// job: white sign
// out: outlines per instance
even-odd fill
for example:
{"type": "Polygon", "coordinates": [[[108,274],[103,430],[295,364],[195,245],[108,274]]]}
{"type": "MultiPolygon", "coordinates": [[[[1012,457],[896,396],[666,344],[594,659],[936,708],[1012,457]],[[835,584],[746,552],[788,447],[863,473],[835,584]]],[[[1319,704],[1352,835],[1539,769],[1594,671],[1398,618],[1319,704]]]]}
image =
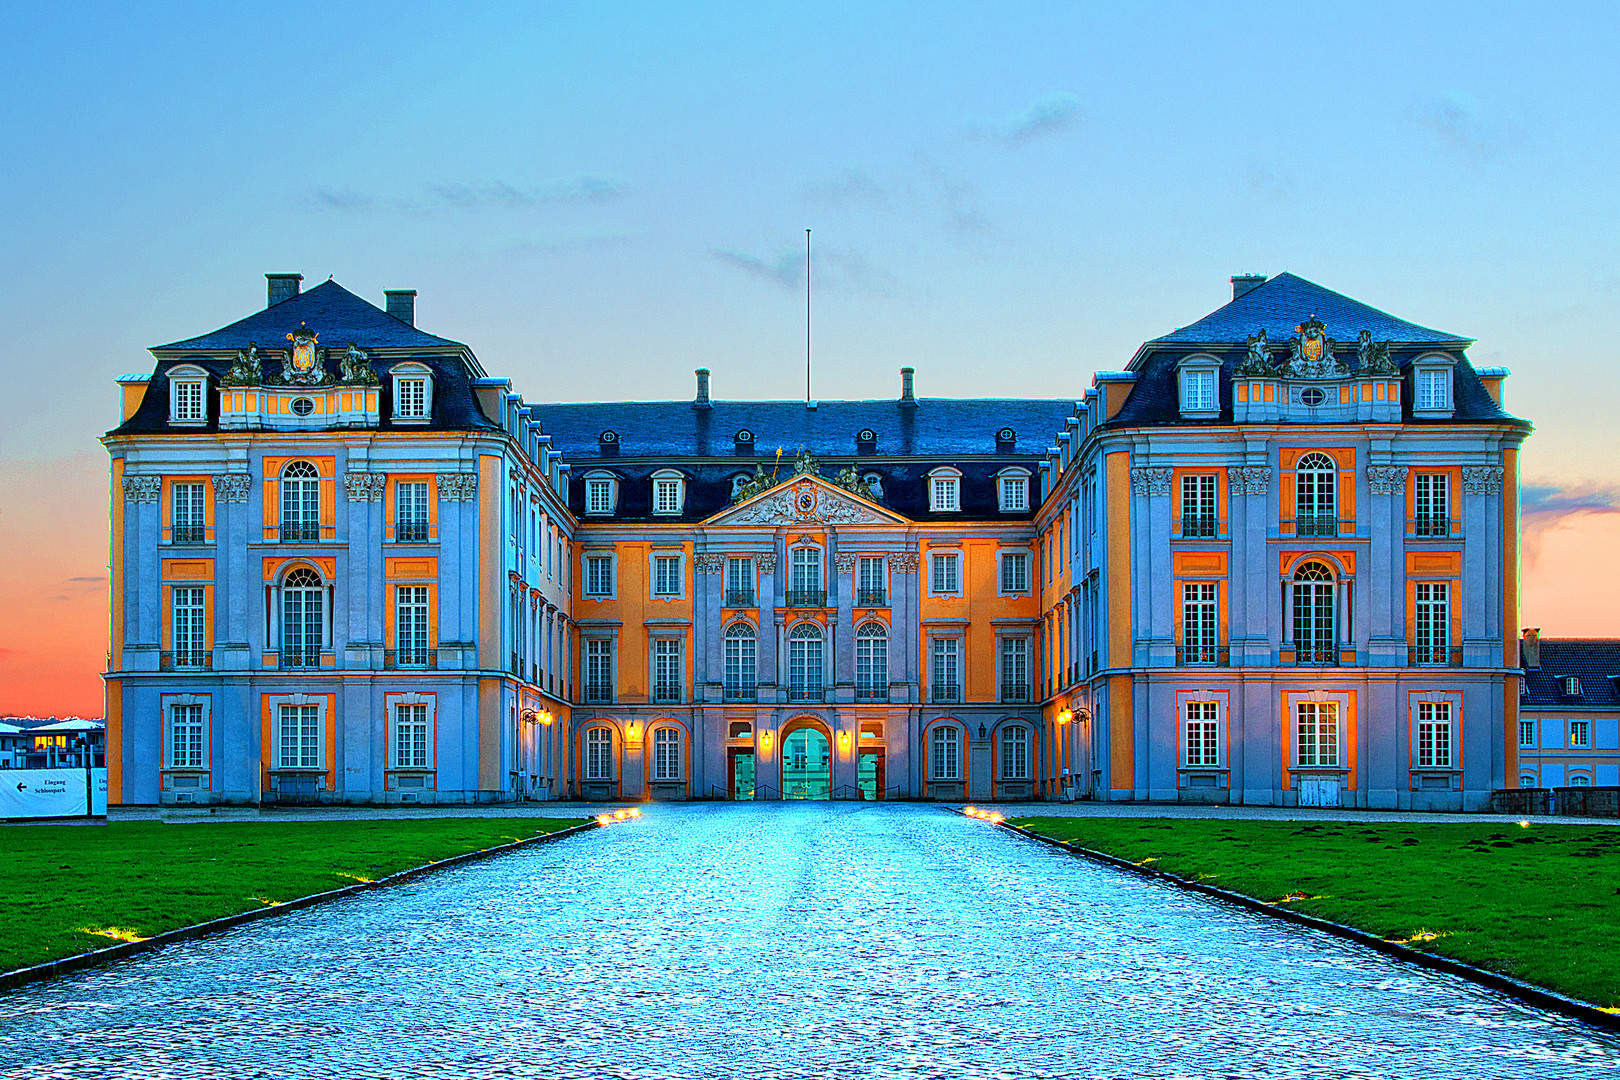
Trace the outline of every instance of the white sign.
{"type": "Polygon", "coordinates": [[[87,771],[82,769],[63,768],[36,770],[0,769],[0,819],[71,817],[84,817],[92,809],[96,815],[105,815],[107,804],[107,773],[104,768],[91,770],[88,774],[94,799],[93,808],[87,804],[86,793],[87,771]]]}

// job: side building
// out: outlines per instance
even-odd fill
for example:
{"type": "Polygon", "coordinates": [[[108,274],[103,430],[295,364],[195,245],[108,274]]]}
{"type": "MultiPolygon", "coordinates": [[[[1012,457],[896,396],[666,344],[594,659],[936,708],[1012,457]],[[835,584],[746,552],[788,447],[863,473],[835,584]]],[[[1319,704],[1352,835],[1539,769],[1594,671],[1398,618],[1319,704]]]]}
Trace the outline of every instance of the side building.
{"type": "Polygon", "coordinates": [[[1519,788],[1620,787],[1620,639],[1542,639],[1538,629],[1525,629],[1520,644],[1524,676],[1517,736],[1519,751],[1519,788]]]}

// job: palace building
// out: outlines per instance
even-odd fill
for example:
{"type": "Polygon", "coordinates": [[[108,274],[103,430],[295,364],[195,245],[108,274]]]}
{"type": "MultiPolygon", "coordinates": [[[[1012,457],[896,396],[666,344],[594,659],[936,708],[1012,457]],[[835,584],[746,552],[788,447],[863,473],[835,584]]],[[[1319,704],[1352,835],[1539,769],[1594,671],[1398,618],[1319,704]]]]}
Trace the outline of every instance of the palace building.
{"type": "Polygon", "coordinates": [[[716,401],[702,369],[692,401],[529,404],[462,344],[415,328],[415,292],[389,292],[381,309],[328,281],[304,293],[298,275],[269,275],[268,307],[220,330],[153,349],[153,373],[121,377],[121,423],[103,439],[112,458],[111,642],[106,680],[110,802],[116,803],[479,802],[563,798],[1105,799],[1473,809],[1518,780],[1517,451],[1531,427],[1502,410],[1503,369],[1473,369],[1466,338],[1416,326],[1289,275],[1233,278],[1234,300],[1199,322],[1143,345],[1123,372],[1098,373],[1089,389],[1051,400],[917,398],[909,367],[891,400],[786,402],[716,401]]]}

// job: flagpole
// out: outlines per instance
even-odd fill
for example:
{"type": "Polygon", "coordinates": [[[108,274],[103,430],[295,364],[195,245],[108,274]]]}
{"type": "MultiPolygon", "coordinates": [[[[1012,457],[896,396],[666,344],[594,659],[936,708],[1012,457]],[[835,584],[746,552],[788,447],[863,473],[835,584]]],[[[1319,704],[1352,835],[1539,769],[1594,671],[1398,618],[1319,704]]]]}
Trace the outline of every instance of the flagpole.
{"type": "Polygon", "coordinates": [[[811,272],[811,230],[807,227],[806,232],[806,404],[811,402],[811,284],[810,280],[811,272]]]}

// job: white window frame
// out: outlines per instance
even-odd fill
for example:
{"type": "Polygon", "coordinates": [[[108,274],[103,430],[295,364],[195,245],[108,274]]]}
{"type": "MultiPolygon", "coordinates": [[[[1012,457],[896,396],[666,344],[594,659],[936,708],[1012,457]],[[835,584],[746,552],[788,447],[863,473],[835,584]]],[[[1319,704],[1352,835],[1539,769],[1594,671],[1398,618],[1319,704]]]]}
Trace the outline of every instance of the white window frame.
{"type": "Polygon", "coordinates": [[[960,549],[930,551],[929,559],[929,595],[934,596],[963,596],[963,576],[961,563],[964,553],[960,549]],[[949,571],[943,571],[943,567],[949,567],[949,571]],[[942,582],[942,576],[948,579],[942,582]]]}
{"type": "Polygon", "coordinates": [[[1422,471],[1413,474],[1413,534],[1420,537],[1450,537],[1451,530],[1450,474],[1442,471],[1422,471]]]}
{"type": "Polygon", "coordinates": [[[402,666],[421,666],[426,664],[428,651],[432,646],[432,635],[430,621],[431,602],[429,585],[412,583],[394,585],[395,621],[395,639],[394,644],[396,663],[402,666]],[[406,659],[408,653],[419,653],[421,658],[406,659]]]}
{"type": "Polygon", "coordinates": [[[580,689],[589,701],[593,699],[592,689],[601,684],[602,680],[592,678],[593,674],[604,675],[607,692],[603,697],[608,701],[616,699],[616,644],[610,636],[591,636],[583,639],[581,654],[581,677],[583,685],[580,689]],[[599,664],[606,667],[606,672],[593,671],[599,664]]]}
{"type": "Polygon", "coordinates": [[[586,782],[614,782],[617,777],[617,756],[615,750],[618,741],[616,731],[610,726],[598,723],[587,727],[582,736],[581,763],[583,778],[586,782]]]}
{"type": "Polygon", "coordinates": [[[1453,703],[1449,701],[1420,701],[1414,704],[1417,714],[1414,724],[1415,743],[1413,753],[1415,768],[1421,770],[1451,770],[1455,759],[1453,703]]]}
{"type": "Polygon", "coordinates": [[[889,589],[887,558],[880,556],[860,556],[856,564],[855,582],[857,606],[888,606],[892,600],[889,589]],[[859,599],[863,593],[882,595],[884,603],[880,605],[870,605],[859,599]],[[869,572],[875,568],[875,574],[869,572]]]}
{"type": "Polygon", "coordinates": [[[1032,638],[1024,635],[1010,635],[997,638],[997,693],[999,701],[1026,702],[1032,699],[1036,690],[1033,679],[1034,651],[1032,638]],[[1009,683],[1020,684],[1026,689],[1022,696],[1008,697],[1005,692],[1009,683]]]}
{"type": "Polygon", "coordinates": [[[411,425],[424,425],[429,423],[432,417],[434,398],[434,388],[431,369],[414,361],[395,364],[390,373],[393,393],[392,420],[397,423],[411,425]],[[420,402],[409,401],[415,390],[420,390],[420,402]]]}
{"type": "Polygon", "coordinates": [[[1212,580],[1191,580],[1181,582],[1182,626],[1182,663],[1187,664],[1215,664],[1219,662],[1219,582],[1212,580]]]}
{"type": "Polygon", "coordinates": [[[1003,596],[1027,595],[1031,592],[1032,582],[1031,565],[1033,557],[1030,551],[1022,549],[1003,549],[998,552],[998,571],[997,575],[998,595],[1003,596]],[[1009,582],[1009,569],[1021,565],[1021,571],[1013,572],[1013,581],[1009,582]],[[1017,577],[1020,572],[1022,576],[1020,582],[1017,577]]]}
{"type": "Polygon", "coordinates": [[[943,723],[934,726],[929,733],[929,779],[938,782],[960,781],[962,777],[961,758],[962,728],[955,724],[943,723]]]}
{"type": "Polygon", "coordinates": [[[684,771],[682,767],[682,731],[677,727],[667,724],[654,728],[652,735],[653,747],[652,778],[653,782],[680,782],[684,780],[684,771]]]}
{"type": "Polygon", "coordinates": [[[1186,358],[1178,366],[1178,397],[1180,414],[1186,418],[1205,419],[1218,417],[1220,408],[1219,381],[1220,360],[1212,356],[1201,354],[1186,358]]]}
{"type": "Polygon", "coordinates": [[[685,700],[685,673],[683,638],[671,635],[662,635],[651,638],[649,650],[649,663],[654,701],[666,704],[676,704],[685,700]],[[674,694],[659,694],[660,686],[673,686],[674,694]]]}
{"type": "Polygon", "coordinates": [[[1562,681],[1563,692],[1566,696],[1575,697],[1580,697],[1584,696],[1581,680],[1578,676],[1567,676],[1562,681]]]}
{"type": "Polygon", "coordinates": [[[435,765],[436,719],[436,698],[432,695],[414,693],[390,695],[388,699],[388,743],[387,754],[390,770],[431,771],[435,765]],[[401,760],[400,741],[403,724],[423,724],[422,764],[401,760]],[[402,707],[413,710],[412,718],[408,720],[401,715],[402,707]],[[418,709],[423,710],[418,714],[414,713],[418,709]]]}
{"type": "Polygon", "coordinates": [[[1518,744],[1520,748],[1536,748],[1536,742],[1537,722],[1533,719],[1525,719],[1521,718],[1518,725],[1519,739],[1518,744]]]}
{"type": "Polygon", "coordinates": [[[961,501],[961,471],[951,467],[941,467],[930,471],[927,475],[930,511],[936,513],[960,513],[962,508],[961,501]]]}
{"type": "Polygon", "coordinates": [[[1568,723],[1568,748],[1573,749],[1591,749],[1591,725],[1589,720],[1581,719],[1571,719],[1568,723]]]}
{"type": "Polygon", "coordinates": [[[1203,539],[1215,539],[1219,533],[1219,484],[1217,475],[1205,472],[1184,473],[1181,478],[1180,524],[1182,538],[1203,539]],[[1207,519],[1211,525],[1209,532],[1189,530],[1188,521],[1207,519]]]}
{"type": "Polygon", "coordinates": [[[589,599],[612,599],[616,597],[616,552],[590,549],[586,549],[582,556],[585,570],[583,596],[589,599]],[[594,586],[600,583],[592,580],[601,564],[595,561],[600,560],[606,564],[606,577],[607,591],[601,591],[594,586]]]}
{"type": "Polygon", "coordinates": [[[204,426],[208,421],[209,415],[207,386],[208,374],[202,367],[191,364],[183,364],[170,369],[167,375],[168,380],[170,409],[169,422],[172,426],[204,426]]]}
{"type": "Polygon", "coordinates": [[[1449,581],[1420,581],[1414,583],[1414,618],[1413,641],[1420,663],[1443,665],[1449,662],[1451,646],[1451,587],[1449,581]]]}
{"type": "Polygon", "coordinates": [[[684,475],[675,470],[665,469],[653,473],[651,480],[652,507],[651,511],[654,516],[677,516],[683,512],[686,483],[684,475]],[[668,504],[664,501],[667,494],[669,497],[668,504]]]}
{"type": "Polygon", "coordinates": [[[728,700],[747,701],[757,696],[758,656],[759,631],[751,624],[741,619],[729,625],[724,632],[724,692],[728,700]]]}
{"type": "Polygon", "coordinates": [[[811,703],[824,699],[826,691],[825,675],[827,631],[818,623],[806,619],[787,629],[788,679],[791,702],[811,703]],[[812,628],[814,633],[799,633],[807,627],[812,628]]]}
{"type": "Polygon", "coordinates": [[[751,599],[749,604],[740,606],[757,606],[758,600],[756,578],[753,556],[728,556],[726,562],[726,574],[724,584],[726,606],[731,606],[730,601],[734,595],[745,595],[751,599]]]}
{"type": "Polygon", "coordinates": [[[1573,787],[1588,787],[1592,786],[1592,777],[1584,773],[1570,773],[1567,777],[1566,782],[1566,786],[1573,787]]]}
{"type": "Polygon", "coordinates": [[[1411,364],[1413,416],[1427,418],[1450,418],[1456,405],[1454,389],[1456,357],[1441,353],[1431,353],[1419,357],[1411,364]],[[1439,396],[1431,396],[1428,391],[1438,387],[1439,396]]]}
{"type": "Polygon", "coordinates": [[[201,772],[211,771],[211,695],[163,695],[163,760],[165,770],[201,772]],[[195,722],[199,725],[196,763],[191,765],[189,756],[186,762],[179,761],[175,752],[178,721],[173,710],[177,708],[199,708],[195,722]]]}
{"type": "Polygon", "coordinates": [[[589,516],[611,516],[616,512],[618,497],[618,477],[612,473],[604,471],[586,473],[584,479],[584,515],[589,516]]]}
{"type": "Polygon", "coordinates": [[[207,634],[206,620],[207,606],[206,585],[172,585],[170,594],[171,646],[176,668],[182,666],[179,662],[182,656],[197,659],[198,664],[188,663],[183,666],[194,667],[200,664],[202,653],[206,650],[207,634]],[[187,638],[186,649],[182,647],[182,633],[187,638]]]}
{"type": "MultiPolygon", "coordinates": [[[[1301,454],[1295,465],[1295,499],[1294,514],[1296,535],[1305,536],[1300,530],[1299,522],[1306,518],[1330,519],[1336,523],[1340,520],[1338,489],[1339,466],[1333,455],[1315,449],[1301,454]],[[1313,459],[1324,459],[1329,464],[1325,467],[1316,464],[1313,459]]],[[[1335,524],[1333,536],[1337,535],[1339,527],[1335,524]]]]}
{"type": "Polygon", "coordinates": [[[271,740],[273,771],[286,771],[293,770],[326,772],[328,753],[326,733],[327,709],[327,697],[323,695],[288,694],[268,696],[272,722],[271,740]],[[287,764],[283,752],[283,707],[314,708],[315,724],[314,765],[303,765],[302,738],[300,737],[299,763],[287,764]]]}
{"type": "Polygon", "coordinates": [[[1341,701],[1335,698],[1325,699],[1294,698],[1292,711],[1294,768],[1298,771],[1325,770],[1340,771],[1344,757],[1343,750],[1345,710],[1341,701]],[[1312,735],[1308,755],[1305,737],[1307,712],[1311,715],[1312,735]],[[1323,738],[1324,722],[1332,722],[1331,737],[1323,738]]]}
{"type": "Polygon", "coordinates": [[[430,519],[429,506],[429,485],[426,480],[402,481],[395,484],[394,528],[396,541],[398,543],[402,526],[420,526],[425,540],[430,519]]]}
{"type": "Polygon", "coordinates": [[[651,597],[661,600],[673,600],[685,597],[685,559],[683,551],[655,550],[649,553],[649,577],[651,584],[651,597]]]}
{"type": "Polygon", "coordinates": [[[1222,769],[1225,762],[1221,704],[1218,700],[1193,697],[1181,700],[1181,735],[1183,767],[1189,769],[1222,769]]]}
{"type": "Polygon", "coordinates": [[[887,701],[889,693],[889,628],[876,620],[865,620],[856,628],[855,637],[857,701],[887,701]]]}
{"type": "Polygon", "coordinates": [[[955,635],[930,636],[928,647],[928,690],[929,700],[949,704],[960,703],[965,696],[963,673],[963,638],[955,635]],[[946,685],[954,687],[954,695],[940,696],[939,689],[946,685]],[[947,668],[951,677],[948,683],[942,681],[947,668]]]}
{"type": "Polygon", "coordinates": [[[1031,509],[1030,489],[1031,483],[1031,476],[1028,470],[1020,468],[1009,468],[999,472],[996,477],[996,486],[999,511],[1003,513],[1015,513],[1026,512],[1031,509]]]}
{"type": "Polygon", "coordinates": [[[1002,725],[999,734],[999,780],[1004,781],[1026,781],[1031,778],[1030,759],[1030,728],[1021,722],[1002,725]]]}
{"type": "Polygon", "coordinates": [[[171,543],[178,542],[180,529],[196,529],[198,541],[184,541],[188,543],[200,543],[205,538],[206,520],[206,485],[200,480],[175,480],[171,486],[171,543]]]}

